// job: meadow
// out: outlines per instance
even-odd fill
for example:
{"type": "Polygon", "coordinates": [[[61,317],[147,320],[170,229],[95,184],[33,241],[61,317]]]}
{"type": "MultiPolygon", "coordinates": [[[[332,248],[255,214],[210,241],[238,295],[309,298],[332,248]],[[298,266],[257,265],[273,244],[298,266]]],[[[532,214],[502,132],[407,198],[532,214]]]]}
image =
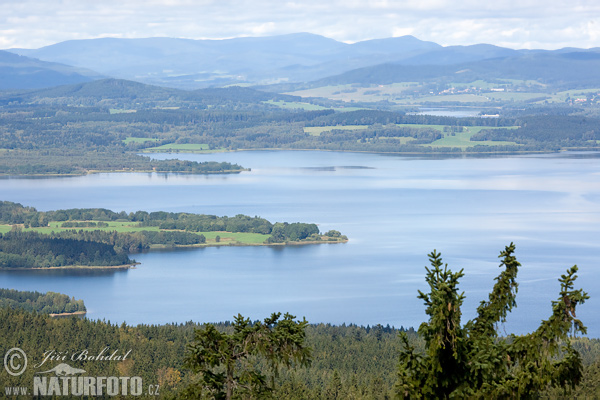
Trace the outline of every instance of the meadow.
{"type": "MultiPolygon", "coordinates": [[[[43,234],[49,234],[56,232],[71,230],[83,230],[90,231],[94,230],[113,231],[124,233],[132,233],[144,231],[162,231],[157,226],[141,226],[137,223],[133,223],[129,221],[105,221],[109,226],[97,227],[76,227],[78,228],[61,227],[62,222],[51,221],[47,227],[35,227],[23,228],[24,231],[34,231],[43,234]]],[[[200,235],[204,235],[207,243],[193,246],[221,245],[228,245],[232,244],[243,245],[254,245],[263,244],[271,235],[255,233],[216,231],[211,231],[207,232],[191,232],[200,235]],[[216,241],[216,236],[220,236],[220,242],[216,241]]],[[[12,225],[5,225],[0,225],[0,233],[7,233],[12,229],[12,225]]],[[[99,222],[97,221],[68,221],[71,222],[99,222]]],[[[151,247],[161,247],[158,244],[151,247]]]]}

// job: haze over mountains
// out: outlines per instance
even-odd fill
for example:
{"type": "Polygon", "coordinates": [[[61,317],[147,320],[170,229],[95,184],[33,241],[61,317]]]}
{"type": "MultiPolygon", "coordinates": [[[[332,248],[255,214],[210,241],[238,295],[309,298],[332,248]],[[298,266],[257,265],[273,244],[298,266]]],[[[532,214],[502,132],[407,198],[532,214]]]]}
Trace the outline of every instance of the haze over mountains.
{"type": "Polygon", "coordinates": [[[299,33],[289,35],[218,40],[198,40],[167,38],[121,39],[109,38],[67,41],[36,49],[11,49],[7,51],[26,57],[11,60],[8,52],[0,52],[0,88],[37,88],[89,81],[105,77],[114,77],[174,88],[192,89],[233,84],[267,85],[295,82],[352,83],[376,80],[383,76],[387,80],[398,81],[398,74],[405,74],[407,79],[424,80],[468,70],[474,73],[463,75],[469,79],[484,74],[488,78],[497,78],[508,73],[520,79],[553,79],[564,73],[596,77],[600,61],[600,49],[565,49],[554,51],[508,49],[486,44],[444,47],[409,36],[365,41],[352,44],[347,44],[313,34],[299,33]],[[549,76],[544,66],[557,65],[549,76]]]}
{"type": "Polygon", "coordinates": [[[101,74],[85,69],[57,63],[43,61],[33,58],[21,56],[5,51],[0,51],[0,89],[34,89],[44,87],[84,82],[104,78],[101,74]]]}

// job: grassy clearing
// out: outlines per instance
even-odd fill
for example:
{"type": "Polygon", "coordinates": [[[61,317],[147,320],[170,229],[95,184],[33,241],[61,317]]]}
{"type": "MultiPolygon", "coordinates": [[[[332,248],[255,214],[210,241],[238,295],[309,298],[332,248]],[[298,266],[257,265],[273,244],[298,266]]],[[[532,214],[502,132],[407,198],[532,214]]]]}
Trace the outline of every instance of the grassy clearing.
{"type": "MultiPolygon", "coordinates": [[[[23,231],[34,231],[44,234],[69,230],[83,230],[90,231],[95,230],[125,232],[129,233],[133,232],[150,231],[161,231],[158,227],[141,227],[135,222],[107,221],[108,227],[61,228],[62,222],[49,222],[49,227],[43,227],[27,228],[23,231]]],[[[215,236],[220,236],[220,244],[243,244],[250,245],[263,244],[270,235],[255,233],[214,231],[208,232],[191,232],[199,235],[201,234],[205,236],[207,245],[216,244],[215,236]]],[[[0,225],[0,233],[5,233],[11,231],[12,225],[0,225]]],[[[97,221],[69,221],[72,222],[99,222],[97,221]]]]}
{"type": "Polygon", "coordinates": [[[220,236],[220,244],[226,244],[239,242],[245,244],[263,244],[270,235],[261,234],[257,233],[225,232],[212,231],[210,232],[200,232],[197,234],[203,234],[206,238],[206,244],[216,244],[215,236],[220,236]]]}
{"type": "MultiPolygon", "coordinates": [[[[435,141],[430,144],[423,145],[423,146],[442,147],[457,147],[463,149],[476,146],[477,145],[493,146],[502,145],[515,145],[515,142],[499,141],[470,141],[471,137],[483,129],[500,129],[493,127],[464,127],[464,131],[455,133],[455,137],[450,134],[452,133],[445,133],[445,136],[441,139],[435,141]]],[[[519,127],[510,127],[507,129],[515,129],[519,127]]]]}
{"type": "MultiPolygon", "coordinates": [[[[153,231],[159,231],[159,227],[139,227],[137,222],[121,221],[101,221],[108,223],[107,227],[76,227],[66,228],[60,226],[64,223],[57,221],[51,221],[47,227],[35,227],[25,228],[24,231],[35,231],[44,234],[51,234],[49,233],[70,230],[87,230],[85,231],[96,230],[126,232],[153,231]]],[[[0,225],[0,232],[6,232],[11,229],[11,225],[0,225]]],[[[100,222],[98,221],[68,221],[71,222],[100,222]]]]}
{"type": "Polygon", "coordinates": [[[400,82],[387,85],[371,85],[364,87],[351,84],[321,87],[287,93],[293,95],[304,97],[322,97],[334,100],[349,102],[355,101],[360,102],[375,102],[384,100],[393,101],[398,97],[406,97],[412,93],[419,84],[412,82],[400,82]]]}
{"type": "Polygon", "coordinates": [[[160,141],[156,138],[149,138],[131,137],[127,137],[127,138],[123,140],[124,145],[125,144],[132,143],[140,143],[160,141]]]}
{"type": "MultiPolygon", "coordinates": [[[[399,127],[405,127],[419,129],[433,129],[443,133],[445,137],[434,142],[432,145],[436,147],[460,147],[462,148],[475,146],[476,144],[491,145],[516,144],[512,142],[498,142],[480,141],[474,142],[470,141],[471,137],[483,129],[500,129],[495,127],[475,126],[467,127],[463,127],[465,132],[457,133],[453,137],[450,132],[444,132],[445,125],[411,124],[395,124],[399,127]]],[[[329,132],[333,130],[355,130],[368,129],[369,125],[346,125],[343,126],[304,127],[304,131],[312,136],[318,136],[325,132],[329,132]]],[[[412,138],[404,138],[408,142],[415,140],[412,138]]],[[[508,129],[515,129],[519,127],[508,127],[508,129]]],[[[388,137],[378,137],[384,139],[388,137]]],[[[396,139],[403,139],[401,138],[393,138],[396,139]]]]}

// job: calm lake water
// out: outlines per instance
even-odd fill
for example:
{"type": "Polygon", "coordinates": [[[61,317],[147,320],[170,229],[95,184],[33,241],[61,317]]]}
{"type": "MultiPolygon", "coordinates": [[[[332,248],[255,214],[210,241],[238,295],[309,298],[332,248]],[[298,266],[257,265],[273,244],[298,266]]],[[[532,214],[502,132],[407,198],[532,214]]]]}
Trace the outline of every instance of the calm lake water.
{"type": "MultiPolygon", "coordinates": [[[[519,273],[518,306],[505,325],[506,332],[524,333],[536,328],[551,312],[551,301],[559,295],[558,276],[575,263],[580,267],[578,284],[593,297],[577,311],[579,316],[589,328],[590,336],[600,337],[600,267],[597,260],[600,247],[600,158],[595,153],[517,156],[496,158],[461,158],[439,159],[351,153],[299,151],[252,151],[206,155],[177,155],[184,159],[230,161],[253,169],[249,172],[233,175],[101,174],[70,178],[0,180],[0,198],[45,210],[68,208],[104,207],[117,211],[155,210],[182,211],[222,215],[258,215],[273,221],[316,222],[322,231],[337,229],[351,238],[346,244],[275,247],[226,247],[153,252],[132,256],[141,263],[137,269],[115,272],[0,272],[0,287],[65,293],[85,300],[89,318],[131,323],[206,322],[227,320],[239,313],[257,320],[275,311],[289,312],[313,322],[376,324],[417,327],[426,317],[422,301],[416,298],[418,289],[427,290],[424,279],[427,254],[436,248],[454,271],[464,267],[466,275],[460,283],[467,296],[463,310],[465,318],[472,318],[479,302],[486,298],[499,271],[498,253],[513,240],[517,247],[516,256],[523,265],[519,273]]],[[[173,154],[155,156],[159,158],[173,158],[173,154]]]]}

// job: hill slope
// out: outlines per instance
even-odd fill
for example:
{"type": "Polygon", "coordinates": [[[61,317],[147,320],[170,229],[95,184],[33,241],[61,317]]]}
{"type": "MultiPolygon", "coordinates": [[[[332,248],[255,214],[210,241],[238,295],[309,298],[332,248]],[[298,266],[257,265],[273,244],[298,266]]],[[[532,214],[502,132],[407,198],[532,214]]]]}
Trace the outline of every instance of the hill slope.
{"type": "Polygon", "coordinates": [[[322,36],[304,33],[277,36],[241,38],[222,40],[198,40],[167,38],[121,39],[109,38],[67,41],[37,49],[10,49],[17,54],[87,68],[92,67],[106,75],[167,86],[189,89],[240,82],[265,83],[312,80],[344,72],[348,70],[414,56],[441,48],[435,43],[421,41],[411,36],[367,41],[353,44],[342,43],[322,36]]]}
{"type": "Polygon", "coordinates": [[[93,71],[56,63],[42,61],[32,58],[24,56],[20,56],[9,52],[0,50],[0,90],[13,89],[35,89],[82,82],[87,82],[101,78],[101,75],[93,71]]]}

